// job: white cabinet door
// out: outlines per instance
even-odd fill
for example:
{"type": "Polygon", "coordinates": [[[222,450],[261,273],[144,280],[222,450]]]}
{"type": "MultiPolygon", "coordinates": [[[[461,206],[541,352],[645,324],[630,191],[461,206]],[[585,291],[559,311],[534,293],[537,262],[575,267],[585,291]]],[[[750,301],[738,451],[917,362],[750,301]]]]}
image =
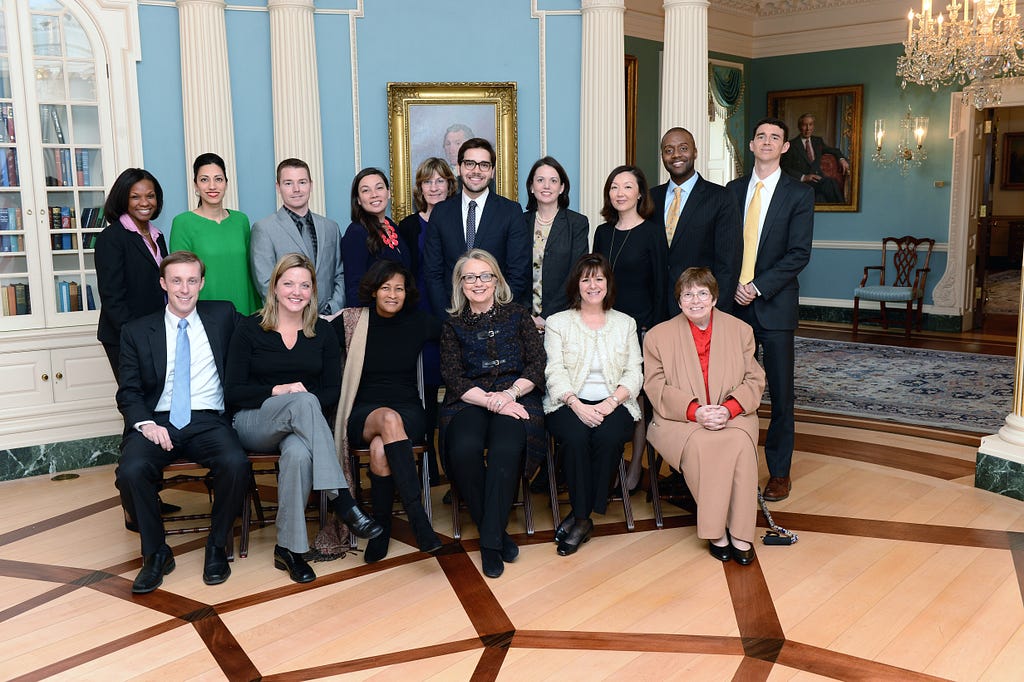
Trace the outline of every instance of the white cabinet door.
{"type": "Polygon", "coordinates": [[[105,353],[101,345],[97,344],[92,346],[60,349],[50,351],[53,373],[51,378],[54,402],[64,402],[82,400],[93,398],[112,398],[116,391],[116,385],[105,353]]]}
{"type": "Polygon", "coordinates": [[[45,350],[38,351],[12,352],[0,354],[0,404],[7,408],[20,408],[52,403],[53,397],[53,378],[50,368],[50,352],[45,350]]]}

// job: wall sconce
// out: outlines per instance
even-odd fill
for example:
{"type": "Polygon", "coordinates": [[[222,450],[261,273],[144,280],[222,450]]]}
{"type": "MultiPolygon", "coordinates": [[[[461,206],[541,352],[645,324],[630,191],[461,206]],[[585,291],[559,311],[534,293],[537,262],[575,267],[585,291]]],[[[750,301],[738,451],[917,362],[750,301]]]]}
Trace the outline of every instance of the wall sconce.
{"type": "Polygon", "coordinates": [[[876,119],[874,125],[875,151],[871,158],[879,167],[886,167],[892,165],[898,165],[902,176],[907,176],[911,165],[919,167],[928,156],[923,144],[928,132],[928,117],[914,116],[909,105],[907,112],[899,121],[898,139],[895,151],[890,157],[883,152],[883,145],[886,134],[886,125],[884,119],[876,119]]]}

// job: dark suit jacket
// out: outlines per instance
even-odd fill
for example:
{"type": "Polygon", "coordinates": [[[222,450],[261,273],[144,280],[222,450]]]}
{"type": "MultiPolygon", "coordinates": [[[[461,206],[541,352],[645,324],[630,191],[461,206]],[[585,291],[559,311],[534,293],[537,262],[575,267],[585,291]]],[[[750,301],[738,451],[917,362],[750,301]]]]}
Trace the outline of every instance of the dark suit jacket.
{"type": "MultiPolygon", "coordinates": [[[[795,330],[799,320],[799,290],[798,275],[809,261],[812,245],[814,209],[814,190],[782,172],[768,209],[759,241],[753,283],[761,294],[747,307],[735,305],[735,312],[740,316],[752,315],[763,328],[771,330],[795,330]]],[[[744,206],[750,175],[729,182],[727,189],[733,193],[738,205],[744,206]]],[[[721,296],[734,295],[734,291],[721,291],[721,296]]]]}
{"type": "MultiPolygon", "coordinates": [[[[122,329],[121,342],[120,381],[117,393],[117,405],[125,420],[125,434],[129,433],[139,421],[152,420],[155,408],[164,389],[165,377],[167,369],[167,343],[164,322],[165,309],[125,324],[122,329]]],[[[230,301],[198,301],[197,311],[204,327],[222,385],[225,377],[225,362],[230,342],[236,323],[240,317],[230,301]]]]}
{"type": "MultiPolygon", "coordinates": [[[[718,282],[720,293],[716,307],[726,312],[732,312],[734,301],[732,294],[737,286],[742,254],[742,214],[733,195],[723,187],[699,177],[679,217],[672,242],[668,248],[668,286],[669,316],[680,313],[674,293],[675,284],[682,272],[690,267],[709,267],[718,282]]],[[[655,208],[654,220],[665,229],[664,220],[668,183],[653,187],[650,192],[655,208]]]]}
{"type": "MultiPolygon", "coordinates": [[[[488,251],[493,255],[512,291],[514,301],[530,309],[530,294],[532,287],[532,240],[520,205],[491,191],[478,221],[474,247],[488,251]]],[[[428,296],[435,314],[446,317],[445,311],[451,304],[452,283],[451,279],[456,261],[467,251],[462,216],[462,193],[457,193],[434,207],[429,221],[424,248],[423,266],[428,296]]]]}
{"type": "MultiPolygon", "coordinates": [[[[119,343],[122,324],[162,309],[166,302],[165,293],[159,283],[159,268],[141,235],[128,231],[118,222],[109,225],[100,233],[95,248],[95,260],[98,291],[100,298],[100,313],[97,331],[97,339],[104,344],[115,345],[119,343]]],[[[162,259],[168,254],[164,234],[155,240],[162,259]]]]}
{"type": "Polygon", "coordinates": [[[811,174],[822,174],[820,162],[823,154],[833,154],[838,159],[847,159],[846,155],[840,150],[826,145],[820,136],[810,136],[811,146],[815,156],[814,161],[808,159],[802,136],[797,136],[789,141],[790,147],[781,159],[783,171],[799,180],[802,175],[811,174]]]}
{"type": "MultiPolygon", "coordinates": [[[[541,277],[541,308],[540,315],[544,318],[567,309],[569,304],[566,287],[570,272],[579,257],[589,252],[589,221],[586,216],[567,209],[559,209],[551,226],[545,246],[541,277]]],[[[536,211],[528,211],[525,215],[526,224],[531,234],[535,227],[536,211]]]]}

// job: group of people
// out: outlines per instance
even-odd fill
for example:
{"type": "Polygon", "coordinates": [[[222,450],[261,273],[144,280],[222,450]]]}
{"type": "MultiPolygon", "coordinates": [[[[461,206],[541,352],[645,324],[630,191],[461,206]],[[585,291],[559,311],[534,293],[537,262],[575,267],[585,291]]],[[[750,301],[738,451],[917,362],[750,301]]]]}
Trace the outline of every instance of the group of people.
{"type": "MultiPolygon", "coordinates": [[[[276,169],[282,208],[249,229],[245,215],[222,207],[226,176],[219,156],[203,154],[193,166],[199,206],[173,221],[170,256],[163,236],[152,223],[163,207],[159,182],[144,169],[127,169],[110,189],[96,257],[102,309],[98,334],[119,380],[118,403],[126,423],[117,480],[126,514],[141,532],[144,563],[132,590],[152,592],[175,564],[164,539],[159,494],[162,466],[182,456],[211,468],[216,496],[202,577],[209,585],[223,582],[230,572],[224,550],[250,476],[245,450],[281,452],[275,564],[299,583],[316,579],[303,555],[310,550],[303,507],[311,490],[326,490],[334,514],[352,534],[369,539],[363,557],[370,563],[387,556],[396,491],[422,552],[442,548],[425,512],[412,446],[426,444],[432,480],[438,478],[434,429],[446,474],[479,529],[483,573],[496,579],[520,551],[505,529],[520,477],[538,471],[553,438],[573,509],[554,532],[559,555],[572,555],[592,536],[592,513],[603,514],[625,444],[647,425],[646,438],[683,475],[698,504],[697,532],[717,559],[752,562],[757,478],[758,405],[767,380],[773,402],[765,453],[770,474],[764,498],[777,501],[789,495],[793,435],[793,334],[798,317],[798,275],[810,256],[814,191],[781,172],[780,158],[789,146],[787,124],[775,118],[757,122],[750,145],[755,161],[752,174],[722,187],[701,178],[694,168],[697,150],[690,132],[674,127],[662,139],[662,160],[671,180],[650,190],[639,167],[620,165],[609,174],[592,250],[588,218],[568,209],[570,181],[555,158],[540,158],[527,174],[527,210],[492,191],[497,157],[488,140],[470,137],[458,149],[456,177],[446,159],[429,158],[417,169],[413,193],[417,211],[395,225],[387,214],[391,190],[385,173],[373,167],[358,172],[351,185],[351,223],[346,230],[309,210],[310,174],[305,162],[287,158],[276,169]],[[370,514],[348,493],[347,447],[351,444],[370,449],[370,514]],[[759,346],[765,369],[754,358],[759,346]]],[[[621,489],[627,494],[641,473],[636,455],[621,489]]]]}

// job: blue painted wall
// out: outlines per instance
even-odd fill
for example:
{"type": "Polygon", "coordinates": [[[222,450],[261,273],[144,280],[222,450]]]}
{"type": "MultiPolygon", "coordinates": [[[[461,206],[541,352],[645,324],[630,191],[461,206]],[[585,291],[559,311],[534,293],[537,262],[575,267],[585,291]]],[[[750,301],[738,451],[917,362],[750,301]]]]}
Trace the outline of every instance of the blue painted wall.
{"type": "MultiPolygon", "coordinates": [[[[895,74],[896,59],[904,50],[899,44],[752,60],[748,66],[748,142],[750,125],[765,114],[768,91],[864,84],[860,213],[815,213],[815,240],[878,241],[879,254],[862,251],[814,249],[811,261],[800,277],[802,296],[844,299],[852,302],[852,290],[859,282],[865,265],[878,263],[881,237],[908,234],[933,238],[942,243],[948,239],[952,144],[947,134],[949,122],[949,89],[933,93],[928,88],[910,85],[903,91],[895,74]],[[895,168],[881,168],[872,163],[874,119],[885,118],[888,130],[893,130],[909,104],[916,115],[929,116],[929,132],[926,144],[928,159],[904,179],[895,168]],[[934,188],[935,181],[945,181],[945,187],[934,188]]],[[[933,254],[926,303],[931,303],[931,291],[945,271],[946,253],[933,254]]],[[[752,166],[748,155],[746,167],[752,166]]]]}
{"type": "MultiPolygon", "coordinates": [[[[467,3],[459,0],[364,2],[364,17],[355,20],[357,52],[361,165],[389,168],[386,87],[388,81],[515,81],[518,85],[518,192],[523,200],[525,173],[541,153],[538,20],[530,17],[530,1],[467,3]],[[499,30],[467,31],[466,26],[491,26],[499,30]]],[[[238,208],[255,220],[275,210],[272,102],[270,68],[269,14],[264,11],[227,11],[226,18],[237,163],[238,208]]],[[[138,67],[142,108],[143,148],[146,167],[160,179],[165,191],[165,214],[157,223],[168,227],[173,216],[191,206],[192,192],[183,146],[177,10],[168,7],[143,5],[139,10],[143,58],[138,67]]],[[[349,222],[349,187],[356,170],[350,49],[350,17],[344,14],[319,13],[314,16],[324,152],[326,212],[344,226],[349,222]]],[[[580,15],[547,17],[547,152],[560,159],[573,180],[579,177],[579,125],[581,21],[580,15]]],[[[355,9],[356,0],[317,0],[317,10],[355,9]]],[[[579,0],[540,0],[538,9],[579,9],[579,0]]],[[[265,9],[265,0],[232,2],[265,9]]]]}

